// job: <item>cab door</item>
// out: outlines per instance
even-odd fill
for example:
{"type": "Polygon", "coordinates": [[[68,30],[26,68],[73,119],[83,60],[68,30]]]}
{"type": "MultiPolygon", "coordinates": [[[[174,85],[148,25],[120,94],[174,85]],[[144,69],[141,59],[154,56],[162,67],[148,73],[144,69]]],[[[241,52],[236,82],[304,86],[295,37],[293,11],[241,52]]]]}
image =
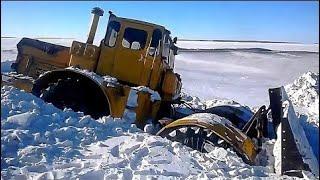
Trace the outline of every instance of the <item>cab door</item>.
{"type": "Polygon", "coordinates": [[[162,65],[163,65],[161,57],[162,41],[162,30],[158,28],[154,28],[156,29],[153,29],[151,39],[149,43],[150,43],[148,47],[146,58],[144,65],[143,82],[147,82],[146,83],[150,88],[155,90],[157,87],[159,83],[161,74],[162,65]]]}
{"type": "Polygon", "coordinates": [[[149,44],[148,43],[150,38],[148,35],[151,30],[152,32],[152,27],[144,25],[135,24],[135,23],[126,22],[121,30],[121,35],[122,39],[120,39],[119,44],[119,48],[115,55],[115,59],[113,69],[113,74],[120,80],[131,83],[137,85],[146,85],[145,83],[141,83],[141,76],[143,73],[145,57],[146,57],[146,50],[149,44]]]}
{"type": "Polygon", "coordinates": [[[100,55],[97,67],[96,72],[103,75],[107,75],[116,76],[113,74],[113,70],[115,55],[119,46],[119,41],[120,37],[119,36],[121,26],[120,22],[119,22],[115,20],[110,20],[108,24],[106,35],[100,45],[101,48],[100,55]]]}

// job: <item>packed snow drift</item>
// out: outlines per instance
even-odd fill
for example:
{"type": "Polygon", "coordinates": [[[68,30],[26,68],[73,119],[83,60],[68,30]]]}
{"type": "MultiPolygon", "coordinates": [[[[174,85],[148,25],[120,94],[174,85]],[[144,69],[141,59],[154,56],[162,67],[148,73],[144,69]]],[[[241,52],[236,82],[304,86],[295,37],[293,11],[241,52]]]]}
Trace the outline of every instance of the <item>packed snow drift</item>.
{"type": "Polygon", "coordinates": [[[135,127],[129,119],[115,119],[108,117],[95,120],[78,112],[74,112],[69,109],[61,110],[56,108],[51,104],[47,104],[34,96],[9,86],[4,86],[1,90],[2,101],[1,106],[2,113],[1,117],[2,173],[3,178],[14,176],[57,178],[64,178],[89,177],[101,179],[116,178],[169,177],[189,178],[194,177],[233,177],[244,178],[254,176],[267,177],[273,171],[265,167],[247,166],[233,151],[218,148],[207,154],[200,153],[182,145],[162,138],[145,133],[135,127]]]}
{"type": "MultiPolygon", "coordinates": [[[[251,166],[244,163],[232,149],[215,148],[209,153],[200,153],[179,143],[175,142],[150,134],[147,126],[145,132],[135,127],[131,118],[115,119],[111,117],[104,117],[96,120],[79,112],[75,112],[70,109],[61,110],[30,94],[10,86],[1,86],[1,179],[146,179],[156,178],[163,179],[211,179],[215,178],[224,179],[234,178],[239,179],[258,177],[269,179],[285,178],[275,173],[275,158],[273,152],[274,140],[266,140],[257,160],[257,166],[251,166]]],[[[229,103],[255,110],[254,106],[268,105],[268,88],[284,84],[289,97],[293,103],[301,124],[314,153],[319,161],[319,93],[318,52],[302,52],[308,50],[309,46],[303,46],[302,51],[284,54],[280,52],[267,53],[232,50],[221,52],[204,52],[181,51],[177,58],[175,67],[182,77],[184,90],[182,98],[194,107],[200,109],[214,105],[229,103]]],[[[10,39],[4,47],[1,41],[1,72],[10,71],[9,62],[15,60],[16,50],[13,44],[14,39],[10,39]]],[[[308,172],[304,172],[305,178],[316,179],[308,172]]],[[[64,45],[70,45],[70,40],[66,40],[64,45]]],[[[193,47],[198,46],[199,42],[194,42],[193,47]]]]}

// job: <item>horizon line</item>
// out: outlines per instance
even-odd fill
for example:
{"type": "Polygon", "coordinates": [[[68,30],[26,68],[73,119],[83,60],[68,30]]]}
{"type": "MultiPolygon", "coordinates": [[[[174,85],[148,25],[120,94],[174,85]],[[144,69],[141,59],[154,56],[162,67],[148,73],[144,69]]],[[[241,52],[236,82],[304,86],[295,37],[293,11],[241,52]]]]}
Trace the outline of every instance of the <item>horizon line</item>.
{"type": "MultiPolygon", "coordinates": [[[[318,43],[310,43],[296,42],[284,41],[280,41],[262,40],[239,40],[221,39],[191,39],[183,38],[179,39],[178,37],[177,41],[200,41],[217,42],[249,42],[266,43],[279,43],[296,44],[320,44],[318,43]]],[[[40,39],[76,39],[80,38],[81,39],[80,37],[76,38],[77,37],[29,37],[27,38],[40,39]]],[[[1,36],[1,40],[2,38],[5,39],[22,38],[24,37],[12,36],[1,36]]]]}

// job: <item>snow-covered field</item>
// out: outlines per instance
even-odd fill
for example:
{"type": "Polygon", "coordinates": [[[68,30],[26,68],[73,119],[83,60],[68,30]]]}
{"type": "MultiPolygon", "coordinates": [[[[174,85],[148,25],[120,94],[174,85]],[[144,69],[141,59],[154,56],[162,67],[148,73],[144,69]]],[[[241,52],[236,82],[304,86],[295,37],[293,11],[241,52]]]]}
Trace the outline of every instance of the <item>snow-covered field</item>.
{"type": "Polygon", "coordinates": [[[181,74],[183,85],[185,91],[204,100],[211,99],[216,97],[232,99],[243,104],[250,106],[255,106],[268,105],[268,88],[278,87],[290,83],[307,71],[319,72],[319,61],[318,44],[309,45],[305,44],[267,43],[252,43],[230,42],[184,41],[178,42],[177,46],[182,48],[193,49],[188,51],[181,51],[176,58],[175,68],[177,72],[181,74]],[[230,48],[230,50],[223,50],[220,49],[230,48]],[[203,49],[197,51],[196,48],[203,49]]]}
{"type": "MultiPolygon", "coordinates": [[[[272,150],[268,149],[273,147],[274,141],[270,140],[265,143],[265,161],[261,161],[260,166],[250,166],[246,164],[230,149],[215,148],[211,153],[200,153],[178,143],[169,141],[160,137],[154,136],[137,129],[130,119],[115,119],[108,117],[95,120],[78,112],[74,112],[68,109],[61,110],[29,94],[9,86],[3,86],[1,90],[1,179],[7,179],[11,177],[23,179],[125,179],[149,179],[153,178],[166,179],[228,179],[232,178],[241,179],[259,177],[266,179],[280,179],[279,175],[274,173],[272,150]]],[[[200,51],[192,52],[181,51],[176,60],[175,69],[182,75],[184,92],[198,97],[184,97],[196,107],[200,107],[204,104],[210,106],[216,97],[231,99],[251,107],[268,104],[267,88],[285,84],[289,96],[299,114],[299,119],[314,152],[319,161],[319,67],[318,52],[312,51],[319,45],[284,45],[287,49],[281,49],[277,46],[268,45],[269,49],[274,48],[272,52],[245,50],[211,51],[227,45],[212,46],[214,43],[203,45],[202,41],[184,44],[178,41],[178,46],[193,49],[210,49],[209,52],[200,51]],[[283,52],[283,50],[290,51],[296,52],[283,52]]],[[[14,60],[17,52],[15,45],[19,39],[1,39],[1,71],[8,71],[9,62],[14,60]]],[[[262,43],[248,44],[234,43],[239,48],[268,48],[262,43]]],[[[49,40],[65,45],[71,45],[71,40],[49,40]]],[[[313,178],[306,171],[306,177],[313,178]]]]}
{"type": "Polygon", "coordinates": [[[317,44],[303,44],[297,43],[265,42],[253,42],[227,41],[221,42],[223,41],[215,41],[187,40],[183,40],[179,41],[178,39],[178,47],[185,49],[248,49],[252,48],[256,49],[256,48],[273,50],[276,51],[297,51],[314,52],[318,52],[319,50],[319,45],[317,44]]]}

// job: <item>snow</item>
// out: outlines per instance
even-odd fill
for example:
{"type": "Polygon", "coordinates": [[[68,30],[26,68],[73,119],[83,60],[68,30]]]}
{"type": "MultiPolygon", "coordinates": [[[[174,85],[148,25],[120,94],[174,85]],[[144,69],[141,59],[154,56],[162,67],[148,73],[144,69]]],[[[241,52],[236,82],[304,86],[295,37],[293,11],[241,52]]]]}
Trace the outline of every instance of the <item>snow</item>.
{"type": "MultiPolygon", "coordinates": [[[[111,76],[106,75],[101,77],[95,73],[90,71],[77,68],[73,67],[69,67],[65,69],[67,69],[78,72],[85,75],[85,76],[89,77],[97,83],[101,85],[110,86],[120,85],[117,79],[111,76]]],[[[143,86],[139,86],[135,87],[131,87],[130,93],[128,99],[129,99],[128,103],[130,103],[128,105],[132,107],[134,107],[137,105],[131,105],[132,102],[134,104],[138,102],[133,102],[137,100],[133,100],[133,101],[130,99],[138,99],[132,94],[136,94],[139,92],[145,92],[150,94],[152,102],[161,100],[159,93],[147,87],[143,86]]]]}
{"type": "MultiPolygon", "coordinates": [[[[16,59],[17,51],[18,53],[17,48],[16,46],[22,38],[1,38],[1,62],[6,61],[11,61],[16,59]]],[[[38,40],[56,44],[65,46],[70,47],[73,39],[59,39],[48,38],[44,39],[38,39],[38,40]]]]}
{"type": "Polygon", "coordinates": [[[309,54],[302,54],[297,57],[287,57],[271,53],[272,54],[249,53],[243,52],[240,54],[227,53],[192,52],[184,52],[176,56],[176,71],[181,74],[183,86],[187,93],[202,99],[212,99],[217,97],[231,99],[243,104],[250,106],[260,106],[268,103],[268,88],[278,87],[282,85],[290,83],[295,79],[307,71],[318,72],[319,62],[319,56],[317,53],[309,54]],[[241,54],[248,54],[252,56],[249,57],[243,57],[241,54]]]}
{"type": "MultiPolygon", "coordinates": [[[[70,66],[72,67],[67,67],[66,69],[80,73],[86,76],[91,78],[93,80],[98,84],[101,85],[110,86],[114,87],[114,86],[119,84],[116,78],[107,75],[103,76],[100,76],[95,73],[91,71],[81,69],[74,67],[70,66]]],[[[46,73],[42,74],[41,73],[40,77],[45,74],[46,73]]]]}
{"type": "MultiPolygon", "coordinates": [[[[9,86],[1,86],[1,179],[7,179],[11,177],[15,179],[144,179],[251,179],[259,178],[270,179],[289,178],[275,173],[274,168],[276,158],[271,149],[278,144],[273,140],[265,140],[261,154],[259,166],[250,166],[244,163],[233,150],[214,147],[210,153],[201,153],[193,150],[183,145],[145,132],[154,132],[156,128],[149,124],[144,128],[145,133],[134,125],[135,113],[130,108],[125,110],[125,114],[122,119],[109,117],[105,117],[95,120],[89,116],[85,116],[80,112],[74,112],[70,109],[60,110],[30,94],[9,86]]],[[[207,52],[197,51],[181,51],[176,60],[175,70],[182,75],[184,92],[183,97],[194,109],[202,109],[214,106],[227,104],[246,109],[268,104],[268,88],[289,84],[286,88],[289,97],[298,113],[299,121],[305,131],[308,141],[319,161],[319,114],[318,51],[318,45],[262,43],[233,43],[233,47],[228,43],[219,43],[187,42],[185,48],[211,49],[207,52]],[[231,50],[220,52],[210,51],[217,46],[219,48],[262,48],[274,50],[270,52],[261,51],[231,50]],[[303,75],[307,70],[312,72],[303,75]]],[[[1,72],[10,72],[10,64],[16,57],[16,44],[20,39],[1,39],[1,72]]],[[[136,92],[141,91],[150,93],[154,100],[160,100],[158,94],[145,87],[136,87],[131,89],[127,107],[136,107],[136,92]]],[[[116,79],[109,77],[102,78],[90,72],[84,72],[98,82],[117,83],[116,79]]],[[[69,46],[72,40],[50,40],[69,46]]],[[[317,179],[309,173],[304,172],[305,178],[310,179],[317,179]]],[[[179,105],[180,111],[188,111],[185,107],[179,105]]]]}
{"type": "MultiPolygon", "coordinates": [[[[308,164],[313,173],[319,175],[319,131],[319,73],[307,72],[298,78],[292,83],[285,86],[285,90],[287,94],[283,99],[285,107],[284,112],[287,117],[293,121],[289,121],[290,124],[297,143],[299,152],[304,156],[304,162],[308,164]],[[293,106],[289,106],[289,104],[293,104],[293,106]]],[[[273,152],[275,157],[275,169],[277,174],[281,169],[281,144],[281,138],[279,138],[275,143],[273,152]]],[[[277,130],[277,136],[281,137],[281,123],[277,130]]]]}
{"type": "MultiPolygon", "coordinates": [[[[181,41],[178,40],[177,46],[182,48],[201,49],[207,49],[207,52],[199,51],[180,51],[176,57],[175,66],[175,71],[181,75],[182,79],[183,87],[186,93],[199,98],[203,101],[213,99],[220,98],[231,99],[240,103],[251,107],[265,105],[269,103],[268,96],[268,88],[278,87],[290,83],[307,71],[319,73],[319,60],[318,44],[279,43],[240,42],[181,41]],[[261,48],[270,49],[274,51],[254,50],[254,48],[261,48]],[[214,51],[211,49],[223,49],[230,48],[230,50],[222,51],[214,51]],[[240,48],[249,48],[249,50],[238,49],[240,48]]],[[[20,39],[19,38],[7,39],[2,38],[1,45],[1,56],[2,68],[7,67],[3,70],[9,70],[9,63],[3,63],[6,61],[14,61],[17,55],[16,46],[20,39]]],[[[73,39],[40,39],[47,42],[56,43],[61,45],[70,46],[73,39]]],[[[79,38],[75,40],[81,41],[79,38]]]]}
{"type": "MultiPolygon", "coordinates": [[[[314,175],[319,176],[319,168],[318,161],[313,152],[310,148],[310,144],[305,134],[305,131],[303,130],[298,118],[294,110],[291,102],[288,98],[286,93],[284,91],[283,93],[283,98],[282,96],[283,106],[283,110],[284,118],[287,118],[291,128],[293,135],[295,143],[296,141],[297,148],[300,153],[302,156],[303,162],[307,164],[311,170],[314,175]]],[[[277,130],[277,136],[278,138],[274,146],[275,166],[276,173],[282,172],[281,171],[282,167],[281,156],[281,147],[282,135],[281,122],[277,130]]]]}
{"type": "Polygon", "coordinates": [[[172,177],[187,178],[206,177],[210,178],[219,177],[231,178],[268,177],[278,177],[267,168],[258,166],[250,166],[246,164],[232,151],[228,149],[216,148],[211,152],[206,154],[195,151],[178,143],[156,136],[145,133],[137,128],[125,119],[114,119],[110,117],[104,117],[95,121],[89,116],[85,116],[80,112],[74,112],[69,109],[60,110],[30,94],[9,86],[3,86],[1,90],[1,113],[2,174],[4,178],[10,177],[43,178],[89,178],[102,179],[117,178],[159,178],[172,177]],[[19,121],[14,120],[19,116],[19,121]]]}
{"type": "Polygon", "coordinates": [[[207,49],[205,50],[212,49],[256,49],[258,48],[267,50],[282,51],[298,51],[315,52],[319,52],[319,45],[317,44],[311,44],[289,43],[283,43],[261,42],[241,42],[233,41],[229,42],[207,41],[187,40],[189,41],[182,40],[178,40],[176,45],[180,48],[187,49],[196,49],[194,50],[201,49],[207,49]]]}
{"type": "Polygon", "coordinates": [[[315,155],[319,162],[319,73],[306,72],[302,76],[298,78],[292,83],[285,86],[285,89],[289,98],[292,102],[294,109],[297,114],[299,121],[303,128],[309,142],[315,155]]]}
{"type": "Polygon", "coordinates": [[[161,98],[158,92],[155,91],[147,87],[143,86],[137,86],[139,87],[135,87],[131,88],[134,89],[138,91],[139,92],[146,92],[150,94],[151,94],[151,100],[152,102],[156,101],[160,101],[161,99],[161,98]]]}
{"type": "MultiPolygon", "coordinates": [[[[311,115],[317,115],[319,112],[319,73],[307,72],[297,79],[291,84],[288,84],[285,88],[289,97],[292,101],[293,104],[299,107],[304,107],[299,111],[307,113],[311,115]]],[[[313,123],[319,127],[319,118],[315,117],[316,118],[310,118],[311,122],[309,123],[313,123]]]]}
{"type": "Polygon", "coordinates": [[[311,168],[312,173],[316,175],[317,176],[319,176],[319,166],[316,158],[312,150],[311,148],[310,150],[310,145],[302,127],[299,122],[292,105],[285,92],[282,100],[283,102],[284,110],[284,118],[287,118],[291,128],[298,149],[303,158],[303,162],[309,165],[310,170],[311,168]]]}
{"type": "Polygon", "coordinates": [[[211,124],[219,124],[228,125],[232,125],[232,123],[230,121],[223,117],[218,116],[218,115],[207,113],[195,113],[197,114],[193,114],[188,116],[182,119],[197,119],[197,121],[201,122],[205,122],[211,124]]]}
{"type": "MultiPolygon", "coordinates": [[[[215,51],[211,49],[213,47],[198,47],[202,44],[211,42],[201,42],[185,41],[190,44],[190,48],[207,48],[207,51],[180,51],[176,57],[175,64],[175,71],[181,75],[182,79],[182,83],[186,93],[198,97],[202,100],[216,99],[217,97],[222,98],[231,99],[240,103],[251,107],[256,106],[267,105],[269,101],[268,96],[268,89],[285,85],[290,83],[307,71],[311,71],[317,73],[319,72],[319,52],[304,48],[298,49],[302,46],[317,46],[316,51],[319,45],[284,44],[288,47],[292,48],[287,52],[280,52],[275,50],[281,49],[276,43],[269,44],[270,47],[274,47],[275,51],[248,50],[234,49],[223,51],[215,51]],[[299,50],[311,50],[307,52],[299,50]]],[[[261,47],[266,43],[250,43],[254,48],[261,47]]],[[[240,46],[251,48],[246,46],[246,43],[236,43],[240,46]]],[[[179,47],[179,40],[177,45],[179,47]]]]}

